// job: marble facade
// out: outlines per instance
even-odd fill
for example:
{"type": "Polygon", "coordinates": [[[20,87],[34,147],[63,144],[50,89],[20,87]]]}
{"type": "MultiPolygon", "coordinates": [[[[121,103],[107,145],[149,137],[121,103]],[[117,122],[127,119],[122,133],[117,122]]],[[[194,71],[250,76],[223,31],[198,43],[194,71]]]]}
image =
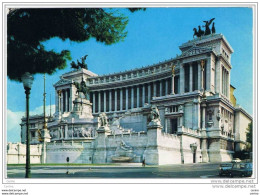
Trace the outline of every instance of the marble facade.
{"type": "MultiPolygon", "coordinates": [[[[110,163],[119,158],[121,149],[126,151],[121,153],[129,157],[130,153],[126,148],[131,148],[131,162],[141,162],[144,158],[147,164],[171,164],[230,161],[235,150],[242,150],[246,143],[245,137],[248,124],[253,118],[242,108],[232,104],[230,100],[230,84],[231,56],[233,49],[222,34],[216,34],[194,39],[185,43],[180,46],[181,55],[163,62],[153,65],[113,74],[99,75],[85,69],[76,70],[63,74],[58,82],[54,85],[56,93],[55,103],[56,109],[54,116],[48,118],[48,127],[51,137],[50,142],[46,144],[46,163],[65,163],[68,156],[73,163],[110,163]],[[77,90],[73,82],[80,82],[85,81],[90,91],[90,96],[89,100],[76,93],[77,90]],[[160,119],[160,125],[149,125],[149,116],[152,107],[157,107],[160,119]],[[100,126],[99,118],[101,113],[105,113],[107,120],[107,126],[100,126]],[[123,142],[126,146],[120,149],[123,142]]],[[[22,118],[22,142],[24,144],[25,122],[22,118]]],[[[37,133],[32,133],[33,144],[42,144],[36,141],[37,133]]],[[[39,119],[37,123],[41,124],[43,120],[39,119]]]]}

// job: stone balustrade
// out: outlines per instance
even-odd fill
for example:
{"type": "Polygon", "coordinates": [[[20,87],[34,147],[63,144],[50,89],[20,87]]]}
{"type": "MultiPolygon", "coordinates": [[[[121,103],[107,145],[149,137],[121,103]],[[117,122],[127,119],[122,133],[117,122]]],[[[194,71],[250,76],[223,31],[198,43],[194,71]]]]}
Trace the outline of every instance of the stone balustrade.
{"type": "Polygon", "coordinates": [[[182,128],[182,132],[185,133],[190,134],[188,135],[201,136],[201,131],[197,130],[195,130],[188,128],[182,128]]]}
{"type": "Polygon", "coordinates": [[[139,132],[134,132],[124,133],[118,134],[108,135],[108,139],[116,139],[121,137],[122,138],[127,138],[136,137],[140,137],[147,136],[147,132],[143,131],[139,132]]]}
{"type": "Polygon", "coordinates": [[[107,75],[101,75],[96,77],[92,77],[88,78],[88,83],[90,86],[92,85],[108,83],[120,81],[130,80],[140,78],[146,77],[151,75],[152,74],[159,74],[163,72],[167,72],[171,71],[171,66],[173,66],[169,62],[173,60],[174,59],[170,59],[170,60],[164,62],[156,65],[148,66],[144,68],[134,69],[135,70],[130,70],[123,72],[116,73],[107,75]]]}

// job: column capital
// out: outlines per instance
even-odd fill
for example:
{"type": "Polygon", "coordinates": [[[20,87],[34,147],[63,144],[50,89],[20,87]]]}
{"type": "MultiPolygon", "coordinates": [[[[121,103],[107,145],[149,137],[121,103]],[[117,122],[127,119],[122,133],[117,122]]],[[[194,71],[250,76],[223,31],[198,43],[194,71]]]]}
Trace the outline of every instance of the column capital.
{"type": "Polygon", "coordinates": [[[206,108],[206,103],[204,101],[201,105],[202,108],[206,108]]]}
{"type": "Polygon", "coordinates": [[[175,76],[175,67],[177,66],[172,63],[172,70],[171,68],[172,72],[172,76],[175,76]]]}
{"type": "Polygon", "coordinates": [[[200,62],[201,70],[204,71],[205,63],[206,63],[204,59],[200,60],[200,62]]]}
{"type": "Polygon", "coordinates": [[[62,91],[63,90],[57,90],[57,92],[60,98],[62,91]]]}

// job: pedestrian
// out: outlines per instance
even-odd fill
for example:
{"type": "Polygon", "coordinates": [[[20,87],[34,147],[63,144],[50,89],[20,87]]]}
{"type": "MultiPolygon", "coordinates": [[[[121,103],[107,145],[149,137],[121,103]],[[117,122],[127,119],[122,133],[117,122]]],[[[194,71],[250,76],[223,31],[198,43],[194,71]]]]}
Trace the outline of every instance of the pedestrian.
{"type": "Polygon", "coordinates": [[[142,162],[142,166],[145,167],[145,157],[142,162]]]}

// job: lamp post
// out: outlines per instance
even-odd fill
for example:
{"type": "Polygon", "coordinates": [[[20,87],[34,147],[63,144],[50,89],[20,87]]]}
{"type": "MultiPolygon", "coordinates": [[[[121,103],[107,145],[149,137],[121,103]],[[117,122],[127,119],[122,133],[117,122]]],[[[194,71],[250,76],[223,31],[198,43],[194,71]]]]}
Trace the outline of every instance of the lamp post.
{"type": "Polygon", "coordinates": [[[26,172],[25,176],[26,178],[30,178],[31,176],[30,157],[30,139],[29,122],[29,97],[32,84],[34,79],[32,75],[30,73],[26,72],[22,77],[21,80],[22,78],[23,85],[25,90],[26,98],[26,172]]]}

